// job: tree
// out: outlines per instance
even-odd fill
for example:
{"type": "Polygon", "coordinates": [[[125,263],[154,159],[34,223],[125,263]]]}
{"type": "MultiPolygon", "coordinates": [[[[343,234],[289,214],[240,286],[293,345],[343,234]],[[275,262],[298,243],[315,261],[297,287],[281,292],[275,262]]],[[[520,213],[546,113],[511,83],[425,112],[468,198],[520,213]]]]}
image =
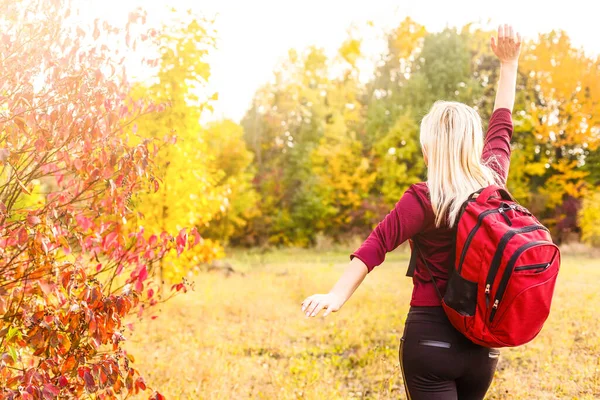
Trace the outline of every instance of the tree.
{"type": "Polygon", "coordinates": [[[600,70],[599,62],[586,56],[583,51],[573,47],[567,34],[561,31],[555,31],[539,36],[538,40],[527,44],[521,67],[524,75],[528,76],[533,94],[527,108],[533,138],[528,149],[531,161],[526,167],[536,178],[530,190],[537,198],[541,198],[540,211],[544,211],[549,225],[557,222],[564,207],[563,202],[582,198],[586,188],[590,173],[594,174],[593,162],[587,165],[586,158],[591,155],[589,161],[593,161],[593,155],[600,143],[598,133],[599,122],[598,118],[599,106],[596,100],[600,94],[599,74],[600,70]]]}
{"type": "MultiPolygon", "coordinates": [[[[87,396],[103,399],[113,399],[147,390],[144,381],[121,346],[124,336],[123,319],[156,303],[156,284],[152,278],[157,261],[172,249],[180,253],[200,239],[195,231],[182,231],[176,238],[164,233],[147,237],[142,227],[130,225],[132,200],[139,194],[160,187],[154,177],[153,142],[145,141],[134,144],[127,141],[124,133],[141,114],[154,111],[157,107],[128,99],[128,86],[122,66],[102,40],[118,43],[129,34],[99,21],[89,30],[66,23],[71,8],[59,1],[0,2],[0,23],[3,27],[0,55],[3,76],[0,88],[0,293],[0,397],[7,399],[81,398],[87,396]]],[[[131,13],[128,28],[144,20],[144,13],[131,13]]],[[[155,391],[151,399],[164,398],[155,391]]],[[[174,289],[186,290],[180,282],[174,289]]]]}
{"type": "Polygon", "coordinates": [[[216,187],[221,188],[224,193],[224,203],[220,211],[210,223],[208,227],[202,229],[203,236],[215,239],[225,243],[230,241],[234,244],[248,244],[255,240],[253,233],[249,228],[248,222],[260,217],[259,202],[259,197],[252,183],[255,173],[252,154],[247,148],[243,136],[243,128],[238,124],[230,120],[223,120],[210,123],[203,131],[202,136],[205,140],[211,157],[214,170],[220,171],[220,180],[216,183],[216,187]]]}
{"type": "MultiPolygon", "coordinates": [[[[138,224],[143,224],[149,234],[162,231],[177,232],[186,226],[195,226],[201,233],[220,212],[226,198],[226,188],[218,186],[226,174],[214,166],[214,158],[200,123],[201,113],[211,107],[210,101],[217,99],[216,95],[206,94],[206,85],[210,76],[210,67],[205,58],[214,47],[215,39],[211,22],[191,14],[180,13],[173,9],[170,23],[164,26],[155,42],[160,55],[156,78],[152,85],[138,84],[132,91],[134,98],[147,99],[166,106],[161,112],[142,117],[136,123],[135,129],[138,140],[153,139],[164,140],[168,145],[158,146],[155,158],[158,179],[162,182],[163,190],[156,193],[147,193],[138,197],[135,208],[139,216],[138,224]]],[[[167,256],[161,264],[161,277],[171,281],[177,281],[188,272],[222,255],[222,249],[215,241],[204,238],[194,251],[188,252],[182,257],[167,256]]]]}
{"type": "Polygon", "coordinates": [[[600,246],[600,225],[598,221],[600,217],[600,191],[596,190],[587,192],[584,197],[581,208],[577,216],[579,220],[578,224],[581,228],[582,233],[581,240],[586,243],[596,246],[600,246]]]}
{"type": "Polygon", "coordinates": [[[301,56],[293,50],[289,52],[289,57],[275,73],[274,82],[260,89],[255,96],[254,103],[242,122],[245,139],[257,162],[255,185],[261,197],[261,217],[252,221],[252,229],[256,231],[261,243],[307,245],[312,241],[316,232],[314,224],[320,222],[325,214],[324,200],[316,190],[317,180],[311,171],[311,155],[323,134],[323,121],[327,119],[326,100],[322,94],[326,92],[328,81],[327,58],[321,49],[310,48],[301,56]]]}
{"type": "Polygon", "coordinates": [[[323,136],[311,155],[312,171],[316,179],[315,191],[325,207],[325,213],[320,220],[314,221],[321,231],[337,240],[364,231],[368,216],[364,207],[370,193],[375,177],[368,159],[365,155],[363,144],[359,139],[364,129],[363,116],[365,111],[361,102],[363,91],[359,79],[358,63],[362,57],[360,40],[350,36],[340,47],[336,63],[341,72],[341,76],[331,80],[322,94],[327,112],[323,127],[323,136]]]}

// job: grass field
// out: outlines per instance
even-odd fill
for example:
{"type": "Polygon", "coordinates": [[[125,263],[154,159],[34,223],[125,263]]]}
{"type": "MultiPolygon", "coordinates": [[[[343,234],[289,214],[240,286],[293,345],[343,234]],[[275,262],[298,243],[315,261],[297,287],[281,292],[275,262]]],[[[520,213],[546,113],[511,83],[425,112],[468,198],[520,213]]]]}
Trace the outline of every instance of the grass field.
{"type": "MultiPolygon", "coordinates": [[[[341,311],[326,318],[307,319],[300,311],[300,303],[307,295],[327,291],[346,265],[348,252],[287,250],[262,255],[238,252],[228,260],[239,273],[226,276],[219,272],[205,273],[195,277],[195,291],[177,297],[162,305],[157,319],[139,321],[126,346],[149,383],[171,399],[405,399],[397,355],[411,291],[411,281],[404,277],[407,255],[401,252],[390,254],[386,263],[371,273],[352,298],[341,311]]],[[[551,315],[542,332],[531,344],[515,349],[503,349],[496,376],[488,395],[488,399],[598,399],[600,395],[600,259],[573,255],[564,257],[551,315]]]]}

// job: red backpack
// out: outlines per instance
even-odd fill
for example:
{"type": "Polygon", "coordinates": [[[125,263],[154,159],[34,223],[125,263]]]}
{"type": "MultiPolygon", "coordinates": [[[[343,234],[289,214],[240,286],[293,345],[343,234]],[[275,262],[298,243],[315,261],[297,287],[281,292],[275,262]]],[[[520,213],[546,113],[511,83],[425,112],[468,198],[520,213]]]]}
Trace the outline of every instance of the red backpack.
{"type": "MultiPolygon", "coordinates": [[[[454,327],[475,343],[488,347],[505,347],[525,344],[537,336],[548,316],[560,264],[559,248],[553,243],[549,231],[528,210],[517,203],[506,190],[497,186],[490,186],[473,194],[464,203],[457,220],[455,265],[451,270],[445,294],[441,296],[443,308],[454,327]],[[493,196],[498,192],[501,197],[493,196]]],[[[425,263],[426,268],[433,279],[429,266],[425,263]]],[[[413,250],[417,246],[413,241],[413,250]]]]}

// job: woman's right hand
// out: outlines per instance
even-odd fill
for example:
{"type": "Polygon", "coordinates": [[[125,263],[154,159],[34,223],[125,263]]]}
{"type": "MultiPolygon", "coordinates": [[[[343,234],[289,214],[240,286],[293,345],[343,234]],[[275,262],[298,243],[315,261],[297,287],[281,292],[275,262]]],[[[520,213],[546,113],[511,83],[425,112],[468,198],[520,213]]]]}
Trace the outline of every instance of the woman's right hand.
{"type": "Polygon", "coordinates": [[[324,309],[326,310],[322,317],[324,317],[331,313],[339,310],[345,302],[340,296],[332,292],[325,294],[317,294],[307,297],[302,303],[302,310],[306,315],[308,317],[315,317],[320,311],[324,309]]]}
{"type": "Polygon", "coordinates": [[[507,24],[498,26],[498,39],[492,36],[491,41],[491,46],[492,50],[502,63],[517,63],[520,54],[521,44],[521,37],[519,33],[513,30],[513,26],[507,24]]]}

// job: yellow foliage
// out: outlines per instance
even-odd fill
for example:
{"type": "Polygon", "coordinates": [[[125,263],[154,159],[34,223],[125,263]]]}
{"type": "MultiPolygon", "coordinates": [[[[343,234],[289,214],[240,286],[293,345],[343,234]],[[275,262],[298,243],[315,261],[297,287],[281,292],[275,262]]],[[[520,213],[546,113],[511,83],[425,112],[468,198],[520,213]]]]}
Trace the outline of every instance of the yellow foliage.
{"type": "Polygon", "coordinates": [[[171,251],[161,260],[163,269],[163,278],[168,282],[177,282],[190,273],[196,273],[202,270],[202,265],[217,259],[224,257],[224,249],[219,243],[208,239],[203,239],[199,244],[191,248],[187,249],[178,256],[175,251],[171,251]]]}
{"type": "MultiPolygon", "coordinates": [[[[139,140],[153,139],[158,146],[154,160],[160,182],[158,192],[143,193],[136,200],[135,207],[141,220],[136,222],[149,234],[165,231],[175,235],[183,228],[197,227],[200,232],[223,209],[225,200],[225,188],[217,186],[224,173],[214,168],[212,155],[200,124],[201,112],[210,105],[210,98],[200,102],[197,94],[202,91],[209,76],[209,66],[204,60],[214,41],[210,23],[191,17],[164,30],[160,40],[161,59],[156,84],[149,86],[137,85],[132,94],[134,98],[140,98],[167,105],[163,112],[141,116],[131,134],[139,140]]],[[[213,241],[205,240],[194,249],[179,258],[169,254],[162,264],[164,277],[179,278],[202,263],[208,263],[222,254],[222,249],[213,241]]]]}
{"type": "Polygon", "coordinates": [[[586,195],[583,200],[582,207],[579,213],[579,225],[581,229],[581,237],[582,241],[595,246],[600,246],[600,191],[595,190],[586,195]]]}

